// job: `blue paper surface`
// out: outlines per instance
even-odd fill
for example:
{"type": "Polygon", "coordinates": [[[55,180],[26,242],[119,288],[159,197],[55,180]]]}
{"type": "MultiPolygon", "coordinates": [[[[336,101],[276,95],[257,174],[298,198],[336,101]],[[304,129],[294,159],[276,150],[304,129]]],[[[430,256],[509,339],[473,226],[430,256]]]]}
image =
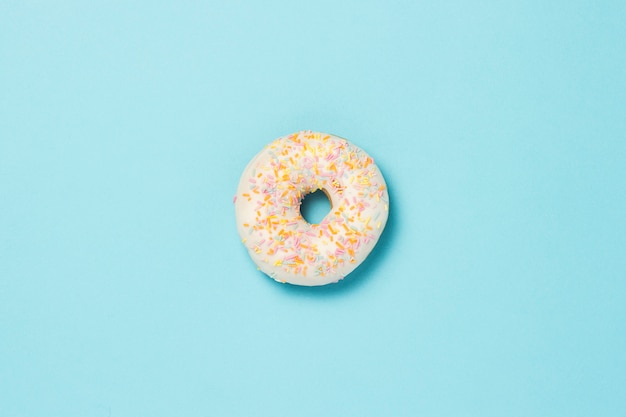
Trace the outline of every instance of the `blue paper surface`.
{"type": "Polygon", "coordinates": [[[0,417],[43,416],[621,416],[626,408],[626,187],[626,6],[623,1],[437,2],[211,2],[27,1],[0,3],[0,417]],[[232,198],[245,165],[261,148],[275,138],[303,129],[334,133],[364,148],[378,163],[390,188],[391,208],[388,226],[378,247],[358,270],[337,285],[307,289],[277,284],[255,269],[237,235],[232,198]]]}

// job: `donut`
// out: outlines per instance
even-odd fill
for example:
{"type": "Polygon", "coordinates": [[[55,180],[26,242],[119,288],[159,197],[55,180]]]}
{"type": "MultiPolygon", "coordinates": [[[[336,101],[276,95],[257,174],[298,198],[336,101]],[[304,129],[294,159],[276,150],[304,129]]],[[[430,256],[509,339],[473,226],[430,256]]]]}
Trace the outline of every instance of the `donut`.
{"type": "Polygon", "coordinates": [[[380,238],[388,219],[389,201],[386,183],[378,167],[367,153],[345,139],[330,134],[308,131],[302,131],[274,140],[251,160],[242,174],[234,200],[236,219],[239,234],[252,259],[260,270],[278,282],[306,286],[316,286],[336,283],[358,267],[370,253],[380,238]],[[319,224],[310,224],[301,216],[300,207],[303,196],[321,189],[327,196],[331,204],[331,210],[319,224]]]}

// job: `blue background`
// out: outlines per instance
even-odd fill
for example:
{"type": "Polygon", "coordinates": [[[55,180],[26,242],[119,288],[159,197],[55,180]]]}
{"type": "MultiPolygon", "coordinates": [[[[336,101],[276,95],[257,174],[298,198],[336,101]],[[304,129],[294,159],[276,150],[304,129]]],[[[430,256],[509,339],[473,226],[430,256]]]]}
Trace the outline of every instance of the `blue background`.
{"type": "Polygon", "coordinates": [[[71,1],[57,2],[4,0],[0,6],[0,416],[569,416],[624,416],[626,376],[626,5],[623,1],[433,2],[317,2],[71,1]],[[369,152],[380,165],[391,189],[391,218],[380,245],[362,267],[340,284],[321,288],[299,288],[273,283],[254,268],[237,236],[232,199],[244,165],[269,141],[304,128],[345,136],[369,152]]]}

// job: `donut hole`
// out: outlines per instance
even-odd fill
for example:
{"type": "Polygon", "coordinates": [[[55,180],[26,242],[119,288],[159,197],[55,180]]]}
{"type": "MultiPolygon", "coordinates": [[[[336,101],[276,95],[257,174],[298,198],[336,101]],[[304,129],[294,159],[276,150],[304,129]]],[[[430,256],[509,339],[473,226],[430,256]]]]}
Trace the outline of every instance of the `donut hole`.
{"type": "Polygon", "coordinates": [[[331,203],[326,193],[321,188],[305,195],[301,201],[300,212],[305,221],[306,221],[310,224],[319,224],[330,211],[331,209],[331,203]]]}

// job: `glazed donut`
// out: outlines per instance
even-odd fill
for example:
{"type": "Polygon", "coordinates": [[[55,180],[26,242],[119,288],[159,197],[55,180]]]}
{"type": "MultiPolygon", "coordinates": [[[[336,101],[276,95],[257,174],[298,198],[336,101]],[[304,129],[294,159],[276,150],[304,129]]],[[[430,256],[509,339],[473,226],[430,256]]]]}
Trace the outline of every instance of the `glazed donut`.
{"type": "Polygon", "coordinates": [[[344,139],[329,134],[303,131],[273,141],[254,157],[243,172],[234,200],[238,232],[251,257],[261,271],[279,282],[307,286],[315,286],[338,282],[363,262],[374,247],[382,233],[388,219],[389,201],[385,180],[371,157],[358,147],[344,139]],[[331,210],[319,224],[309,224],[300,214],[300,205],[304,196],[320,189],[325,192],[331,203],[331,210]]]}

